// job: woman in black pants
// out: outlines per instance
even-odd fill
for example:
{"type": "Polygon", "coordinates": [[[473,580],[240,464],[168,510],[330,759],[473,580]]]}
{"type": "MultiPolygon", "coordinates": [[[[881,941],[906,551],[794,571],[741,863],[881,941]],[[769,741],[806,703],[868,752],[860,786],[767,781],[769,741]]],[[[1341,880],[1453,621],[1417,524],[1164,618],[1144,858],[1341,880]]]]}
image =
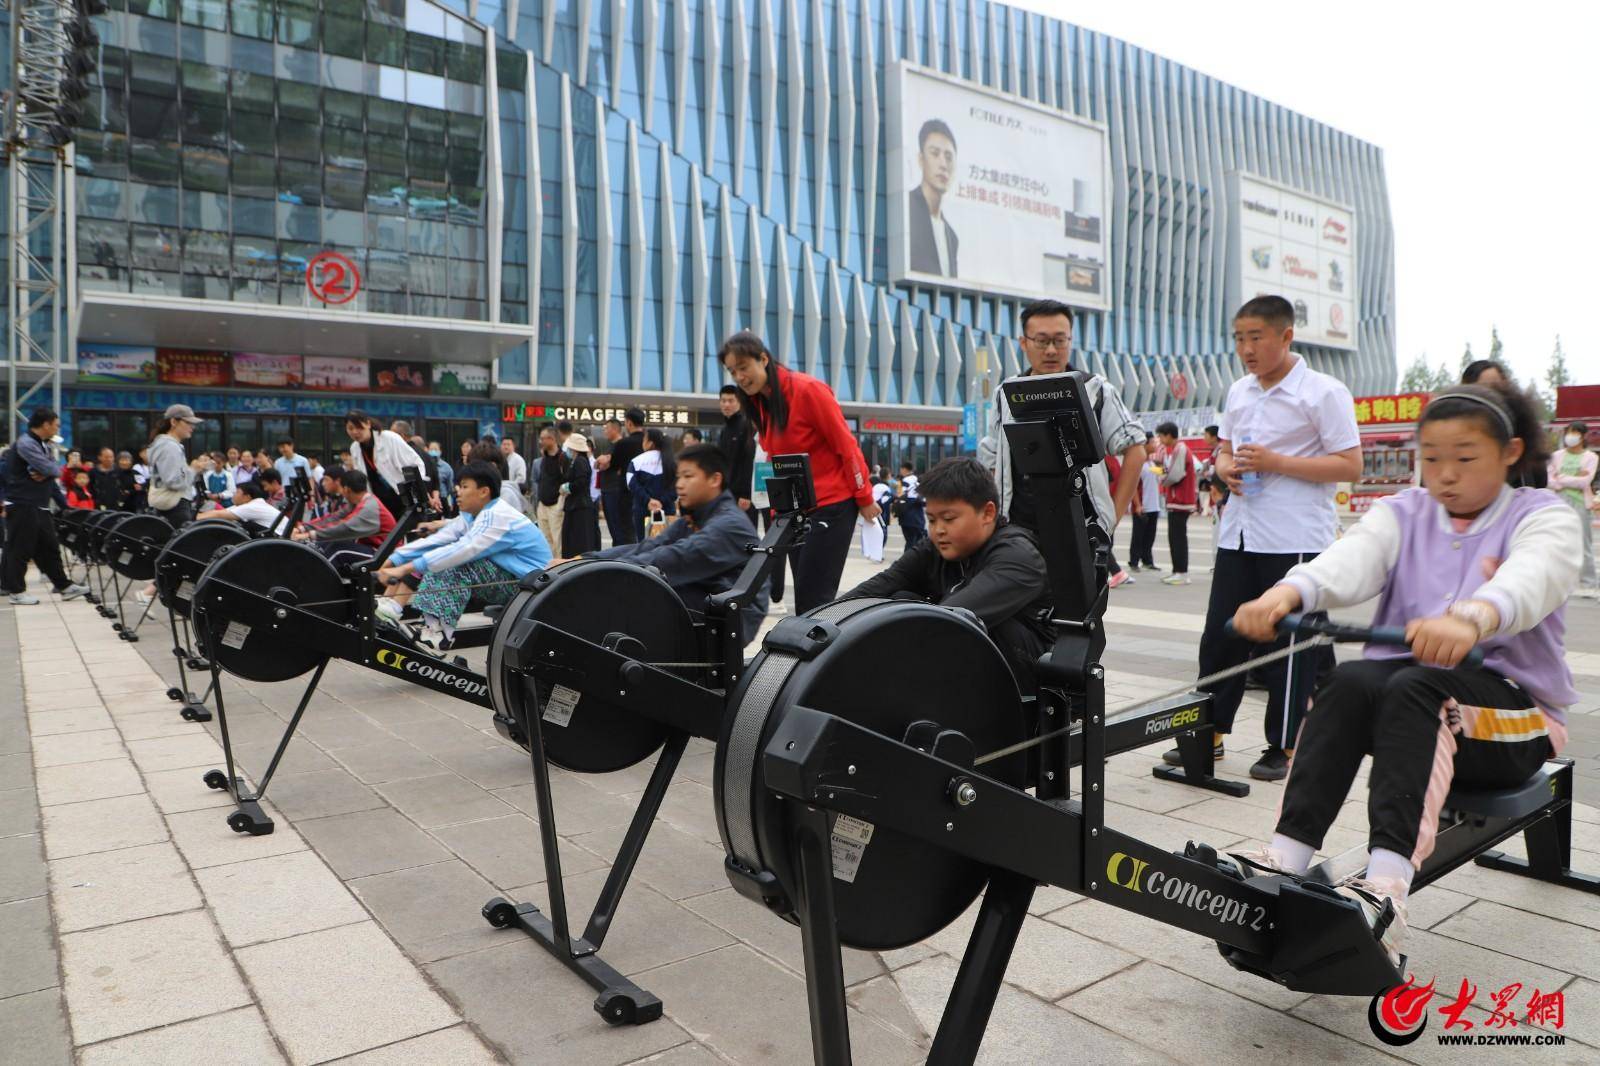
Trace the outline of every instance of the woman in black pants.
{"type": "Polygon", "coordinates": [[[742,331],[728,337],[719,351],[719,359],[740,390],[740,406],[757,429],[760,444],[768,456],[803,453],[810,455],[817,507],[810,513],[811,525],[803,545],[790,557],[794,578],[793,611],[800,614],[835,599],[854,536],[857,516],[874,522],[881,511],[874,498],[865,460],[831,389],[821,380],[781,366],[754,332],[742,331]]]}

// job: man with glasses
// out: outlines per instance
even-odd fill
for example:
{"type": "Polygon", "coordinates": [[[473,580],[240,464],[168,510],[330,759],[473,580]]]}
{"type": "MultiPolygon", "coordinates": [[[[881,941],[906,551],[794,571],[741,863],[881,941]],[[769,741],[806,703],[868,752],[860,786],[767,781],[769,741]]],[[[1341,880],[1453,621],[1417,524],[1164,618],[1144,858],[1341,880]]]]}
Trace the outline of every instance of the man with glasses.
{"type": "MultiPolygon", "coordinates": [[[[1100,376],[1091,374],[1087,384],[1088,398],[1098,416],[1106,456],[1120,456],[1121,467],[1113,487],[1104,461],[1089,469],[1088,495],[1098,523],[1109,542],[1117,523],[1126,514],[1146,459],[1144,427],[1134,419],[1115,387],[1100,376]]],[[[1012,421],[1002,390],[996,390],[987,435],[979,442],[979,460],[992,472],[1001,493],[1001,510],[1014,522],[1038,533],[1036,490],[1026,475],[1012,477],[1015,464],[1001,426],[1012,421]]],[[[1062,373],[1070,369],[1073,315],[1067,304],[1052,300],[1038,300],[1023,309],[1021,346],[1030,366],[1023,375],[1062,373]]],[[[1110,586],[1114,588],[1135,579],[1121,568],[1112,556],[1110,586]]]]}

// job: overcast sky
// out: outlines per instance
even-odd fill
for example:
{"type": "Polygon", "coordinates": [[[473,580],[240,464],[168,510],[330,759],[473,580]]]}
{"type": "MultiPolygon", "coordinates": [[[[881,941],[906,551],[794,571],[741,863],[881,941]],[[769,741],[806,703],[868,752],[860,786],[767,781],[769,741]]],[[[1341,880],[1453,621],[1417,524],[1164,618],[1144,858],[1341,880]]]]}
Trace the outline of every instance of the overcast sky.
{"type": "Polygon", "coordinates": [[[1402,372],[1419,352],[1455,367],[1466,342],[1483,355],[1495,324],[1516,374],[1542,378],[1558,332],[1575,382],[1600,384],[1600,68],[1600,5],[1590,0],[1524,0],[1516,5],[1424,0],[1330,0],[1307,2],[1138,0],[1117,4],[1062,0],[1014,0],[1022,5],[1127,40],[1381,146],[1384,155],[1396,235],[1398,359],[1402,372]]]}

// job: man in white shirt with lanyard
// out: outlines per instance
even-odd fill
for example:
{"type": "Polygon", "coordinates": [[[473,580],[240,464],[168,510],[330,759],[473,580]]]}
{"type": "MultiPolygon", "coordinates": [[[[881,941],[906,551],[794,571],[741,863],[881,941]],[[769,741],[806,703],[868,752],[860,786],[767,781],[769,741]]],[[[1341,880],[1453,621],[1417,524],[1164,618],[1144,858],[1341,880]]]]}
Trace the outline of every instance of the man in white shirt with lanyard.
{"type": "MultiPolygon", "coordinates": [[[[1245,303],[1234,317],[1235,346],[1247,372],[1229,388],[1215,461],[1216,472],[1232,491],[1218,524],[1216,556],[1205,628],[1199,651],[1199,674],[1205,676],[1244,663],[1258,646],[1223,632],[1238,607],[1274,587],[1291,567],[1315,557],[1333,544],[1339,527],[1333,500],[1337,482],[1358,480],[1363,464],[1351,392],[1338,380],[1314,370],[1292,352],[1294,309],[1281,296],[1259,296],[1245,303]]],[[[1299,725],[1320,674],[1333,666],[1332,650],[1322,647],[1262,666],[1268,686],[1265,752],[1249,771],[1259,781],[1285,778],[1299,725]]],[[[1246,679],[1242,674],[1208,687],[1219,755],[1243,695],[1246,679]]],[[[1177,762],[1175,749],[1166,754],[1167,762],[1177,762]]]]}

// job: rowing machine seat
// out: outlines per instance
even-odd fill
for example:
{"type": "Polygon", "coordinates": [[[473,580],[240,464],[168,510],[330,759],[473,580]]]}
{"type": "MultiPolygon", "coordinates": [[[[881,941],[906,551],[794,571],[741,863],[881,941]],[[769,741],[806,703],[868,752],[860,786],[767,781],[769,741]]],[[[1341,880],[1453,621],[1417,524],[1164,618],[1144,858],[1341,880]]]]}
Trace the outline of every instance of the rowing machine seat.
{"type": "Polygon", "coordinates": [[[1519,819],[1533,814],[1551,802],[1556,796],[1554,777],[1560,765],[1547,763],[1529,779],[1520,785],[1504,789],[1452,789],[1445,802],[1445,808],[1464,814],[1507,819],[1519,819]]]}

